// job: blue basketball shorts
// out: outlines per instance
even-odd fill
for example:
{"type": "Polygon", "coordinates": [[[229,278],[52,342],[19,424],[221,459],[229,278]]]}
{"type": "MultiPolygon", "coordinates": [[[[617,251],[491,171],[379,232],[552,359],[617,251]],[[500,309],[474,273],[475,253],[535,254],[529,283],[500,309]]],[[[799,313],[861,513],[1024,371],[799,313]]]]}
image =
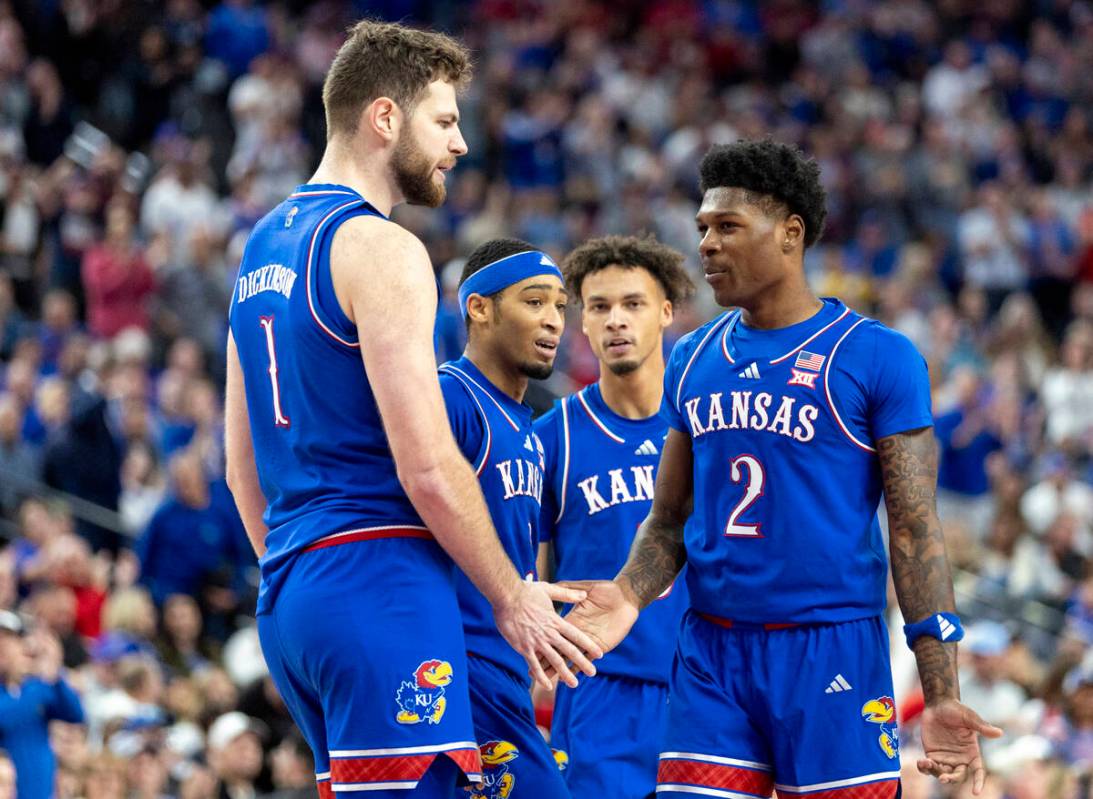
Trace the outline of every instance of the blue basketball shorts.
{"type": "Polygon", "coordinates": [[[529,683],[507,669],[481,657],[470,656],[468,660],[470,693],[475,732],[480,746],[483,780],[481,785],[465,788],[464,799],[568,799],[570,795],[554,755],[536,725],[529,683]]]}
{"type": "Polygon", "coordinates": [[[768,797],[776,789],[781,797],[800,795],[813,799],[892,799],[899,788],[898,736],[886,628],[879,616],[843,623],[774,628],[762,625],[742,625],[706,617],[692,610],[684,617],[672,672],[667,730],[658,768],[657,796],[768,797]]]}
{"type": "Polygon", "coordinates": [[[576,689],[558,685],[551,732],[551,744],[568,761],[564,774],[573,796],[609,799],[642,799],[655,791],[658,754],[661,750],[668,708],[668,687],[664,684],[599,673],[596,677],[582,680],[576,689]]]}
{"type": "Polygon", "coordinates": [[[457,782],[477,781],[481,775],[479,751],[474,736],[468,689],[468,666],[453,577],[454,566],[435,541],[416,538],[381,538],[301,552],[290,566],[270,609],[257,617],[261,646],[274,682],[314,753],[320,797],[366,791],[369,797],[410,796],[457,797],[457,782]]]}

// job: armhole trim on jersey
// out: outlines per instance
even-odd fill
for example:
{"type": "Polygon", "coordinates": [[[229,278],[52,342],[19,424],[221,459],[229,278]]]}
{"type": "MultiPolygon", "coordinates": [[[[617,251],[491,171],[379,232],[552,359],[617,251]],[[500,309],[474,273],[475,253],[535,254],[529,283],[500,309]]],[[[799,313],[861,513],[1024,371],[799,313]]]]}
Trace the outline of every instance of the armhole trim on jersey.
{"type": "Polygon", "coordinates": [[[561,399],[560,406],[562,421],[562,434],[563,446],[562,450],[563,467],[559,503],[559,509],[554,523],[559,523],[565,511],[566,495],[570,457],[570,431],[568,413],[567,409],[569,397],[561,399]]]}
{"type": "Polygon", "coordinates": [[[595,413],[587,401],[584,395],[588,388],[588,386],[577,393],[576,395],[582,406],[597,427],[607,436],[617,443],[621,444],[625,444],[626,440],[613,432],[595,413]]]}
{"type": "Polygon", "coordinates": [[[501,404],[491,395],[489,391],[470,375],[457,367],[447,364],[443,368],[452,374],[460,376],[466,381],[478,388],[496,407],[501,414],[512,427],[514,431],[519,432],[520,427],[509,415],[501,404]]]}
{"type": "Polygon", "coordinates": [[[770,361],[771,365],[777,364],[795,354],[844,319],[850,312],[848,306],[837,318],[819,330],[799,345],[784,355],[770,361]]]}
{"type": "Polygon", "coordinates": [[[712,335],[729,319],[734,317],[739,314],[739,311],[735,313],[726,313],[718,322],[713,325],[700,342],[691,356],[681,374],[677,388],[675,399],[675,407],[677,412],[680,412],[680,405],[682,390],[689,371],[698,355],[712,335]]]}
{"type": "MultiPolygon", "coordinates": [[[[326,214],[316,227],[308,247],[306,283],[308,305],[312,318],[325,333],[335,341],[344,346],[356,349],[360,349],[360,342],[347,340],[333,331],[319,315],[314,298],[313,281],[313,268],[316,255],[316,247],[320,236],[333,218],[352,206],[364,203],[362,199],[358,198],[349,202],[341,204],[326,214]]],[[[331,274],[331,286],[333,289],[333,280],[331,274]]]]}
{"type": "Polygon", "coordinates": [[[854,444],[863,450],[876,453],[876,449],[862,442],[853,434],[842,420],[834,402],[829,383],[829,375],[839,347],[851,332],[859,325],[868,320],[863,316],[847,329],[837,341],[829,354],[824,371],[824,387],[827,403],[839,427],[845,436],[854,444]]]}
{"type": "Polygon", "coordinates": [[[720,346],[723,355],[730,364],[735,364],[735,360],[728,351],[728,343],[727,339],[729,334],[735,326],[735,322],[739,317],[739,313],[738,311],[732,322],[725,326],[720,338],[720,346]]]}
{"type": "Polygon", "coordinates": [[[438,371],[449,375],[458,381],[470,396],[477,408],[483,423],[485,431],[485,440],[483,445],[480,449],[474,465],[476,476],[480,477],[489,458],[492,444],[492,432],[489,420],[473,388],[464,378],[464,374],[459,370],[449,366],[441,366],[438,371]]]}

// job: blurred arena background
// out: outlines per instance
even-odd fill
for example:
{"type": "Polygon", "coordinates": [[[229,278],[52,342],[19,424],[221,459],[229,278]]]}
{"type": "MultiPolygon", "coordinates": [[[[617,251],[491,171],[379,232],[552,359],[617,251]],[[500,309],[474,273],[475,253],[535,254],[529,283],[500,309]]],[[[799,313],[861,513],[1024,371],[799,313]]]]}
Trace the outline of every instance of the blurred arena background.
{"type": "MultiPolygon", "coordinates": [[[[1033,799],[1088,797],[1093,766],[1093,7],[1084,0],[824,0],[669,0],[642,2],[483,0],[479,2],[0,0],[0,609],[18,610],[31,625],[22,647],[0,646],[0,672],[7,680],[25,657],[31,673],[50,675],[62,659],[86,723],[52,722],[58,798],[314,796],[310,758],[265,674],[253,625],[256,566],[223,481],[222,387],[227,305],[242,244],[255,220],[309,176],[325,141],[319,84],[349,22],[364,15],[410,21],[459,34],[476,52],[476,77],[461,106],[468,145],[441,209],[400,208],[395,217],[427,242],[446,298],[437,327],[440,358],[459,354],[463,324],[452,308],[460,258],[486,238],[515,234],[560,256],[592,234],[649,232],[684,252],[701,288],[696,303],[677,313],[676,337],[717,312],[697,266],[697,164],[709,144],[768,135],[798,144],[821,162],[828,199],[828,231],[805,261],[815,287],[909,335],[930,362],[941,462],[939,500],[969,639],[961,646],[964,700],[1008,734],[985,748],[992,773],[985,796],[1033,799]]],[[[894,650],[908,799],[965,795],[914,775],[917,691],[911,655],[897,641],[894,650]]],[[[573,323],[553,379],[531,399],[539,405],[596,377],[596,362],[573,323]]],[[[29,731],[0,716],[0,747],[28,739],[29,731]]],[[[10,764],[0,756],[0,797],[12,796],[10,764]]],[[[0,635],[13,628],[20,619],[0,612],[0,635]]]]}

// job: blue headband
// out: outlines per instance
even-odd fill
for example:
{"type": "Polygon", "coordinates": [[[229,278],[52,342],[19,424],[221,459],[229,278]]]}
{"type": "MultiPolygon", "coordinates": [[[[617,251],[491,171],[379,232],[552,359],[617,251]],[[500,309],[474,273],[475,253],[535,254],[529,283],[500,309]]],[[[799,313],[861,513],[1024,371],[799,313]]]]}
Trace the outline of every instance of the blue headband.
{"type": "Polygon", "coordinates": [[[564,282],[562,273],[549,256],[537,250],[511,255],[493,262],[475,272],[459,287],[458,298],[461,315],[467,316],[467,301],[471,294],[489,296],[525,279],[540,275],[553,275],[564,282]]]}

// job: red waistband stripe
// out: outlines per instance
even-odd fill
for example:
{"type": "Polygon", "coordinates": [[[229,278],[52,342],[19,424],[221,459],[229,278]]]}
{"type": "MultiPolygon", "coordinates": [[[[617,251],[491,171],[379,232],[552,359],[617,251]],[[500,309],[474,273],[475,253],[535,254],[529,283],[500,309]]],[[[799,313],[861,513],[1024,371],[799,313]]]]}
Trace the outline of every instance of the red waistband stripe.
{"type": "Polygon", "coordinates": [[[762,624],[750,623],[742,623],[709,614],[699,612],[698,615],[705,620],[712,623],[727,629],[731,629],[735,626],[739,628],[757,628],[761,627],[763,630],[770,631],[794,628],[802,625],[795,623],[766,623],[762,624]]]}
{"type": "Polygon", "coordinates": [[[430,540],[434,539],[431,532],[424,528],[403,526],[367,528],[340,532],[319,539],[301,550],[301,552],[309,552],[325,548],[353,542],[394,538],[413,538],[430,540]]]}

